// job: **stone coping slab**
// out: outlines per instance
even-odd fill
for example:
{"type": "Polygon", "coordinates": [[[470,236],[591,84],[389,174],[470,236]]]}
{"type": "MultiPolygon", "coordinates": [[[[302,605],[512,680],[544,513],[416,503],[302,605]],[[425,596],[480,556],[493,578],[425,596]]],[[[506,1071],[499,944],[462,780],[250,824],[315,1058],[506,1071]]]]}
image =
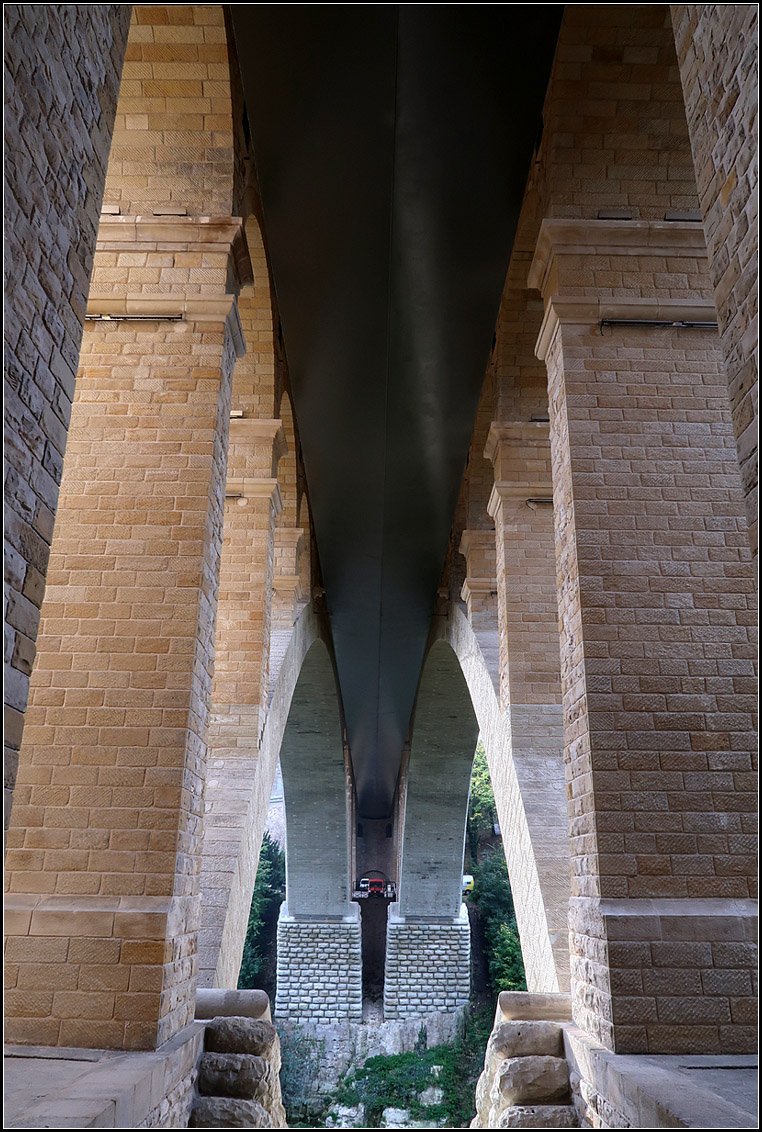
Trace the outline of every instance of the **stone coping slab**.
{"type": "Polygon", "coordinates": [[[609,1052],[573,1025],[565,1025],[564,1030],[565,1050],[570,1069],[587,1082],[636,1128],[678,1127],[697,1128],[756,1128],[758,1124],[756,1113],[735,1103],[739,1097],[753,1093],[757,1075],[758,1058],[748,1055],[623,1055],[609,1052]],[[709,1069],[736,1071],[729,1077],[726,1087],[718,1083],[718,1074],[708,1077],[709,1069]],[[749,1090],[738,1090],[737,1072],[748,1074],[749,1090]]]}
{"type": "Polygon", "coordinates": [[[197,988],[196,994],[195,1016],[197,1020],[208,1020],[218,1017],[247,1017],[259,1020],[271,1021],[270,1001],[267,994],[260,990],[238,990],[218,988],[197,988]]]}
{"type": "Polygon", "coordinates": [[[194,1068],[202,1051],[204,1024],[192,1023],[155,1051],[129,1052],[34,1046],[6,1046],[4,1052],[5,1108],[5,1126],[9,1128],[79,1128],[98,1127],[131,1128],[138,1126],[194,1068]]]}

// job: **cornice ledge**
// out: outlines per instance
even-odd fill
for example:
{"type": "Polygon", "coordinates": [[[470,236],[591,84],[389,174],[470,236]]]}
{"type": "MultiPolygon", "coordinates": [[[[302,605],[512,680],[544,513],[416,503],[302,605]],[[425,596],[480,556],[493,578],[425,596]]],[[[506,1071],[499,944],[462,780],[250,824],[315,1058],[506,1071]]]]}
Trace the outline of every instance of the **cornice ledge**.
{"type": "Polygon", "coordinates": [[[283,504],[280,487],[276,478],[253,478],[229,478],[226,483],[225,490],[226,497],[237,497],[245,503],[248,499],[267,500],[271,502],[276,517],[283,511],[283,504]]]}
{"type": "Polygon", "coordinates": [[[249,417],[231,417],[230,424],[230,442],[249,442],[272,445],[274,458],[278,460],[288,451],[281,419],[273,419],[249,417]]]}
{"type": "Polygon", "coordinates": [[[97,244],[99,251],[101,243],[150,244],[163,244],[182,245],[184,250],[190,247],[206,248],[217,243],[231,248],[237,238],[243,234],[243,221],[241,217],[221,216],[196,216],[114,215],[100,214],[97,244]]]}
{"type": "Polygon", "coordinates": [[[553,258],[556,254],[595,255],[615,254],[652,255],[669,255],[684,254],[704,258],[707,254],[703,224],[695,222],[673,222],[642,220],[623,221],[609,220],[545,218],[542,222],[527,280],[529,288],[542,291],[553,258]]]}
{"type": "Polygon", "coordinates": [[[549,422],[522,421],[508,422],[493,421],[490,426],[484,451],[484,458],[494,464],[500,445],[505,443],[523,446],[529,445],[544,446],[549,445],[549,422]]]}
{"type": "Polygon", "coordinates": [[[467,603],[472,596],[496,596],[497,592],[497,582],[496,578],[473,577],[468,577],[464,582],[461,589],[461,600],[467,603]]]}
{"type": "Polygon", "coordinates": [[[458,552],[466,558],[471,550],[475,548],[483,549],[484,548],[495,550],[495,530],[493,526],[489,528],[476,529],[472,528],[463,530],[459,545],[458,552]]]}
{"type": "Polygon", "coordinates": [[[487,506],[487,510],[491,517],[495,518],[499,507],[502,502],[515,501],[525,501],[532,498],[552,497],[553,491],[551,482],[532,481],[516,482],[497,481],[494,485],[487,506]]]}
{"type": "Polygon", "coordinates": [[[565,298],[551,295],[546,301],[546,310],[535,347],[535,356],[544,361],[557,328],[560,324],[595,325],[606,319],[649,320],[672,322],[714,322],[717,317],[715,305],[711,299],[665,299],[633,297],[565,298]]]}
{"type": "Polygon", "coordinates": [[[297,551],[305,537],[305,533],[302,527],[276,527],[274,534],[274,542],[277,547],[288,548],[297,551]]]}
{"type": "Polygon", "coordinates": [[[149,295],[139,292],[132,294],[107,294],[91,293],[88,300],[86,317],[123,320],[133,318],[146,320],[151,318],[203,323],[225,323],[229,328],[237,358],[246,354],[246,344],[235,295],[187,295],[183,293],[159,295],[149,295]]]}
{"type": "Polygon", "coordinates": [[[274,575],[272,583],[274,592],[283,595],[290,597],[297,601],[301,600],[303,591],[302,586],[301,576],[294,574],[283,575],[274,575]]]}

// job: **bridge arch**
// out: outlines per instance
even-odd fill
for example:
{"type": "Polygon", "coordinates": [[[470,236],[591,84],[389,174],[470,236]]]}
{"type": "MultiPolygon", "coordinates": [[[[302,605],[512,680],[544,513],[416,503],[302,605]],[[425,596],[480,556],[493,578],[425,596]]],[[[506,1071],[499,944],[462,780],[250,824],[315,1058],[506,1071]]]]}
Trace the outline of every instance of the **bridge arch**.
{"type": "Polygon", "coordinates": [[[503,841],[529,990],[540,992],[569,991],[568,913],[569,877],[568,819],[566,808],[565,773],[561,747],[551,741],[546,748],[518,749],[511,731],[511,712],[501,710],[496,662],[490,664],[480,642],[463,610],[454,603],[435,627],[435,639],[448,642],[459,662],[486,753],[503,841]]]}
{"type": "Polygon", "coordinates": [[[482,734],[495,793],[529,989],[548,992],[568,990],[569,966],[566,926],[569,868],[563,761],[557,752],[514,750],[510,711],[501,712],[496,678],[467,616],[454,604],[446,617],[436,619],[417,695],[404,790],[404,814],[398,902],[389,909],[385,977],[385,1015],[389,1018],[455,1008],[469,999],[469,924],[461,903],[461,880],[470,779],[477,734],[482,734]]]}
{"type": "MultiPolygon", "coordinates": [[[[202,921],[199,942],[200,965],[199,986],[236,987],[270,795],[293,696],[304,660],[316,640],[328,641],[327,625],[310,604],[304,608],[294,627],[280,664],[277,678],[270,692],[267,716],[260,742],[254,770],[248,782],[242,783],[239,775],[231,787],[235,788],[236,802],[224,826],[213,827],[207,818],[202,849],[202,921]]],[[[213,768],[209,776],[208,787],[216,788],[213,768]]]]}

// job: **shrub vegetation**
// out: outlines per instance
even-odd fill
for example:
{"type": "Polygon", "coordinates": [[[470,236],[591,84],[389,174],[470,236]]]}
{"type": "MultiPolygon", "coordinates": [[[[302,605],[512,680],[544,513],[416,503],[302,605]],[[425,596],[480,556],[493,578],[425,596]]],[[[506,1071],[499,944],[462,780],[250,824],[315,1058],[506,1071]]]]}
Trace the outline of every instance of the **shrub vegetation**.
{"type": "Polygon", "coordinates": [[[265,957],[266,942],[264,936],[266,922],[274,904],[279,906],[285,895],[285,854],[266,831],[263,838],[250,912],[241,967],[239,972],[238,989],[257,989],[260,985],[265,957]]]}

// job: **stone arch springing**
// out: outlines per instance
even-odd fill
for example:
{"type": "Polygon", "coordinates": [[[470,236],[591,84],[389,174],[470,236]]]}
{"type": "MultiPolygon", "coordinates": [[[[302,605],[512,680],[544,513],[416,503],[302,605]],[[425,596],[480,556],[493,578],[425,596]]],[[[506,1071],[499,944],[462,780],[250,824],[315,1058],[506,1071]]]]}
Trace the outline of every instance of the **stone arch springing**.
{"type": "MultiPolygon", "coordinates": [[[[305,656],[315,641],[326,637],[327,627],[308,604],[293,627],[270,694],[267,716],[256,759],[247,776],[239,764],[227,788],[237,805],[215,831],[207,820],[202,850],[202,927],[199,946],[199,985],[233,988],[237,982],[270,795],[292,698],[305,656]]],[[[213,787],[216,770],[211,767],[208,786],[213,787]]]]}
{"type": "Polygon", "coordinates": [[[462,871],[470,779],[478,728],[467,685],[454,652],[448,641],[439,639],[431,643],[424,664],[415,704],[409,759],[405,760],[404,815],[397,901],[389,906],[384,977],[384,1017],[392,1020],[433,1012],[450,1012],[468,1003],[470,991],[470,925],[462,899],[462,871]]]}
{"type": "MultiPolygon", "coordinates": [[[[461,900],[461,877],[470,777],[477,735],[481,732],[494,790],[529,989],[547,992],[568,991],[569,969],[567,927],[569,867],[563,762],[554,754],[532,751],[513,758],[509,714],[501,712],[496,686],[471,623],[460,608],[452,605],[447,618],[438,619],[434,639],[427,654],[416,704],[405,792],[399,899],[394,915],[404,921],[454,919],[461,900]]],[[[390,944],[400,951],[402,932],[390,916],[387,949],[386,1013],[395,1018],[395,972],[390,970],[390,944]]]]}

